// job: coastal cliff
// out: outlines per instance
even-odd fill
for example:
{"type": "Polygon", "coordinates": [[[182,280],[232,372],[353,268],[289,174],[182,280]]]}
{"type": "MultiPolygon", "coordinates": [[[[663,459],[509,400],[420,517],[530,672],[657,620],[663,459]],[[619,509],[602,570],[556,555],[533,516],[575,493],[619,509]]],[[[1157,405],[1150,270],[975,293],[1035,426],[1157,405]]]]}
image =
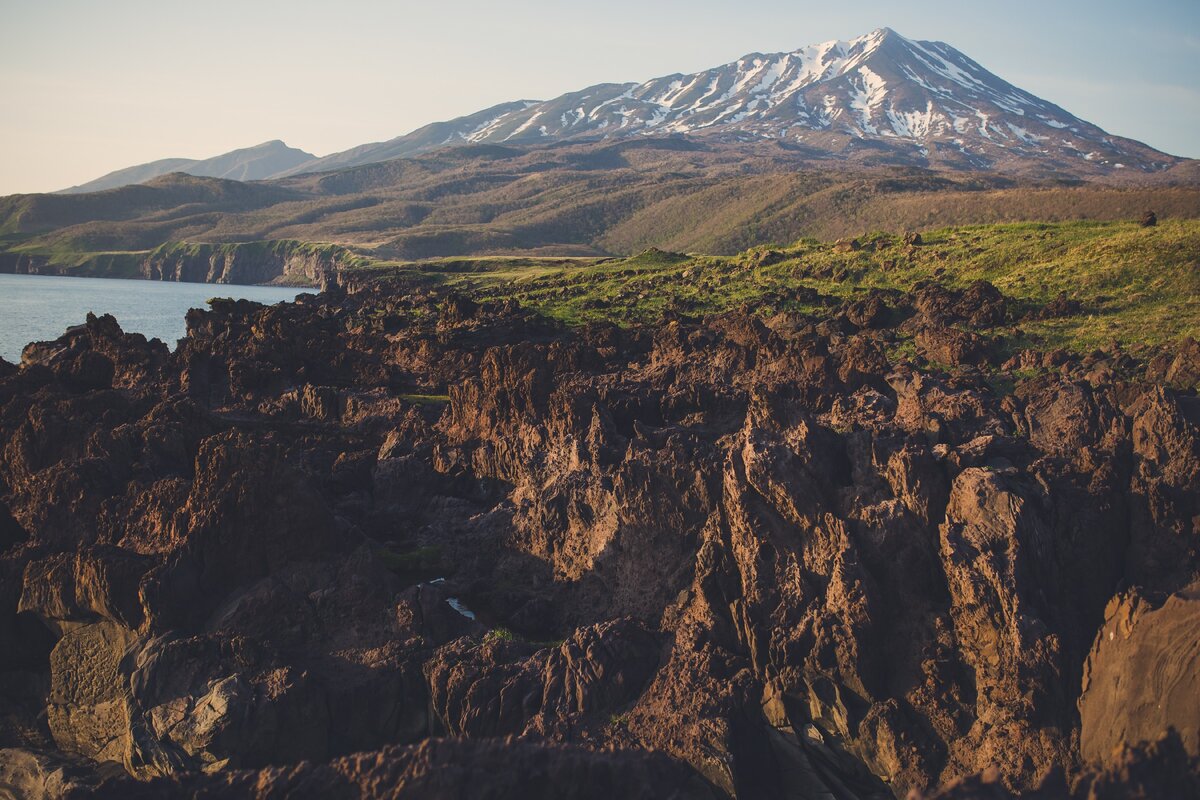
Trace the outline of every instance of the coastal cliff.
{"type": "Polygon", "coordinates": [[[348,249],[336,245],[281,240],[277,241],[221,244],[197,243],[169,243],[147,252],[86,254],[73,259],[60,260],[49,255],[19,252],[0,252],[0,273],[136,279],[242,285],[273,284],[304,286],[320,286],[338,269],[359,262],[361,258],[348,249]]]}

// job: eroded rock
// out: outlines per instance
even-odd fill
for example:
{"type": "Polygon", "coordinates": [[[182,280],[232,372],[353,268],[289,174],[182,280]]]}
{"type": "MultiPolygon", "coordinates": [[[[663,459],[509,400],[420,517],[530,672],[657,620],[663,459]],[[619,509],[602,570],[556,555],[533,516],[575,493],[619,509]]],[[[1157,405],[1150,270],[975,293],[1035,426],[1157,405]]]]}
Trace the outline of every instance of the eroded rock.
{"type": "Polygon", "coordinates": [[[509,303],[442,294],[336,292],[277,307],[223,301],[188,316],[189,336],[174,355],[99,318],[28,351],[22,368],[0,370],[0,741],[0,779],[28,794],[91,796],[429,796],[882,797],[945,790],[941,796],[1103,796],[1189,786],[1197,755],[1191,665],[1200,498],[1200,407],[1187,389],[1193,345],[1161,350],[1147,368],[1116,348],[1085,355],[1025,350],[997,370],[995,331],[1009,319],[1008,300],[988,283],[957,290],[930,284],[844,304],[811,296],[828,314],[730,312],[700,320],[674,312],[659,325],[561,327],[509,303]],[[907,335],[936,370],[922,370],[893,347],[907,335]]]}

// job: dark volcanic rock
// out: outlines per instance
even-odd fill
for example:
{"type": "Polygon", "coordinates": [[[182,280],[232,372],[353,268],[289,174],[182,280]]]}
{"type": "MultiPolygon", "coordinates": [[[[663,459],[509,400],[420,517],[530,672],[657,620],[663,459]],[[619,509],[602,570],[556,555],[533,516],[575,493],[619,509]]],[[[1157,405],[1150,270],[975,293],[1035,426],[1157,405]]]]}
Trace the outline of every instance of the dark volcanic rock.
{"type": "Polygon", "coordinates": [[[930,326],[920,330],[915,338],[918,351],[929,360],[942,365],[955,366],[978,363],[987,357],[988,341],[974,333],[947,326],[930,326]]]}
{"type": "Polygon", "coordinates": [[[856,326],[861,329],[869,329],[881,327],[888,309],[886,304],[879,295],[872,295],[864,299],[848,304],[846,311],[847,318],[856,326]]]}
{"type": "Polygon", "coordinates": [[[990,283],[980,280],[964,290],[949,289],[939,284],[925,283],[917,286],[914,292],[913,303],[919,313],[932,323],[940,325],[964,323],[976,328],[985,328],[1003,324],[1007,314],[1007,302],[1003,294],[990,283]]]}
{"type": "Polygon", "coordinates": [[[569,639],[556,647],[542,648],[502,636],[492,636],[479,643],[463,639],[445,646],[426,667],[433,707],[444,731],[455,735],[494,736],[524,732],[528,726],[542,731],[585,724],[584,715],[598,716],[601,723],[637,698],[657,666],[660,646],[655,637],[632,619],[620,619],[576,631],[569,639]]]}
{"type": "Polygon", "coordinates": [[[564,328],[516,306],[459,295],[344,291],[273,307],[224,300],[188,316],[188,337],[173,354],[100,318],[27,350],[20,369],[0,367],[0,748],[0,789],[20,796],[383,797],[886,797],[925,792],[940,797],[1183,796],[1197,781],[1196,583],[1200,570],[1200,406],[1194,394],[1196,342],[1158,350],[1145,368],[1122,351],[1018,353],[1000,371],[991,329],[1009,320],[1008,300],[982,281],[960,291],[933,284],[826,306],[827,315],[731,313],[652,326],[564,328]],[[888,355],[905,334],[937,372],[888,355]]]}
{"type": "Polygon", "coordinates": [[[28,539],[28,535],[20,525],[12,516],[6,505],[0,504],[0,554],[28,539]]]}
{"type": "Polygon", "coordinates": [[[376,800],[553,800],[564,797],[597,800],[619,797],[631,800],[715,800],[721,795],[687,768],[659,754],[622,750],[605,752],[508,740],[469,741],[433,738],[415,747],[388,747],[379,751],[336,759],[326,764],[302,763],[293,767],[211,774],[192,774],[142,783],[128,778],[80,776],[78,771],[45,758],[23,753],[11,753],[7,762],[25,768],[8,783],[27,797],[66,797],[75,800],[140,800],[152,798],[322,798],[376,800]]]}
{"type": "Polygon", "coordinates": [[[1157,356],[1149,363],[1147,370],[1147,378],[1181,389],[1186,389],[1200,386],[1200,343],[1193,338],[1189,337],[1178,344],[1176,348],[1168,349],[1157,356]]]}
{"type": "Polygon", "coordinates": [[[1083,310],[1080,301],[1072,299],[1065,292],[1058,295],[1048,303],[1030,313],[1027,318],[1037,320],[1053,319],[1078,315],[1083,310]]]}

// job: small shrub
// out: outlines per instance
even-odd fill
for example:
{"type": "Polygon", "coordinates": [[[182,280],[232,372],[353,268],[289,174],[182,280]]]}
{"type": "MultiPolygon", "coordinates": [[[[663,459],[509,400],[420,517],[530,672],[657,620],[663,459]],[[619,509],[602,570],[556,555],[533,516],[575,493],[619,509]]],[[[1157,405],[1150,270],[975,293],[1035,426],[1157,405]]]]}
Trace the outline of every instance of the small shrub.
{"type": "Polygon", "coordinates": [[[484,641],[487,643],[502,641],[515,641],[519,638],[510,630],[502,627],[498,627],[490,630],[484,635],[484,641]]]}

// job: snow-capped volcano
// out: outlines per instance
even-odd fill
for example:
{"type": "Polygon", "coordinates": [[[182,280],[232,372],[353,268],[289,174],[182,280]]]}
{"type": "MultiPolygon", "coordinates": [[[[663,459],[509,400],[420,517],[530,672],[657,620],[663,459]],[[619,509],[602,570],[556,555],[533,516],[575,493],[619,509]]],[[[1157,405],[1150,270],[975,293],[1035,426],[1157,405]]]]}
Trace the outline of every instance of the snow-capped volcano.
{"type": "Polygon", "coordinates": [[[625,132],[690,133],[741,131],[782,138],[812,130],[835,130],[859,136],[884,136],[923,141],[931,136],[975,133],[984,137],[1036,141],[1037,134],[1016,132],[1000,120],[1015,115],[1024,122],[1061,131],[1082,124],[1068,113],[999,79],[953,48],[941,43],[911,41],[886,28],[848,41],[832,41],[786,53],[748,55],[738,61],[691,75],[670,75],[640,84],[600,85],[503,114],[459,135],[468,141],[529,141],[544,138],[625,132]]]}
{"type": "Polygon", "coordinates": [[[662,135],[715,136],[727,139],[772,139],[800,145],[818,154],[849,158],[860,152],[913,164],[979,169],[1038,169],[1077,174],[1099,174],[1127,168],[1152,172],[1179,161],[1140,143],[1111,135],[1056,106],[1008,83],[946,43],[909,40],[887,27],[847,41],[831,41],[780,54],[751,54],[728,64],[690,75],[674,74],[638,84],[601,84],[545,101],[518,101],[426,127],[385,143],[367,145],[305,164],[291,172],[312,172],[410,155],[449,145],[470,143],[517,144],[662,135]]]}

